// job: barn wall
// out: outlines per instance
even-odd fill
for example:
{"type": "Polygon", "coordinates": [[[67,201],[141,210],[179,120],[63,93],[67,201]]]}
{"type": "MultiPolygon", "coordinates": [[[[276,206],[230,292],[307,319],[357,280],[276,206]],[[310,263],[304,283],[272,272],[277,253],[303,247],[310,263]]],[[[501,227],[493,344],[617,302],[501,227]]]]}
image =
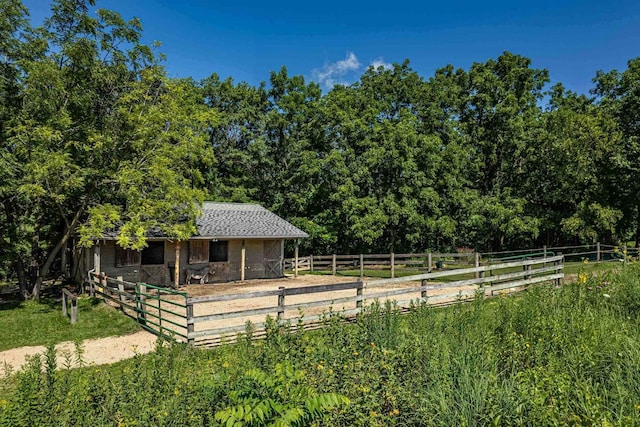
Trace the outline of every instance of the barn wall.
{"type": "MultiPolygon", "coordinates": [[[[175,242],[166,241],[164,248],[164,263],[160,265],[140,265],[116,267],[116,245],[114,241],[104,241],[100,243],[100,263],[101,271],[112,277],[122,276],[125,281],[136,282],[144,282],[155,285],[168,286],[172,285],[174,281],[175,255],[175,242]]],[[[245,240],[245,279],[270,278],[282,277],[281,252],[283,240],[245,240]]],[[[189,242],[181,242],[180,255],[180,284],[186,284],[188,270],[198,270],[209,267],[208,283],[235,281],[241,280],[241,258],[242,240],[230,240],[228,244],[228,262],[217,262],[189,264],[189,242]]],[[[93,252],[91,249],[87,255],[88,267],[93,269],[93,252]]]]}
{"type": "MultiPolygon", "coordinates": [[[[245,279],[264,278],[264,244],[262,240],[245,240],[245,279]]],[[[229,253],[229,280],[241,280],[241,258],[242,240],[230,240],[228,249],[229,253]]]]}
{"type": "MultiPolygon", "coordinates": [[[[122,276],[123,280],[133,282],[140,281],[140,265],[134,266],[116,267],[116,246],[115,241],[105,241],[100,243],[100,269],[110,277],[114,277],[122,276]]],[[[93,256],[90,256],[91,268],[93,268],[93,256]]]]}

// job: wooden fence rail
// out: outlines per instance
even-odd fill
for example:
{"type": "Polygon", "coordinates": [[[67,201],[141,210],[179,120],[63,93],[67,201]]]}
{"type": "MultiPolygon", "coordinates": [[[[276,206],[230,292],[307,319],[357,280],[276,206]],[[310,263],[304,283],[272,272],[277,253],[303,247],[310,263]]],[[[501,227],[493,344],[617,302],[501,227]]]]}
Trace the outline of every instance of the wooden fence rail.
{"type": "MultiPolygon", "coordinates": [[[[405,277],[376,280],[365,282],[361,281],[304,287],[284,288],[240,294],[229,294],[191,298],[187,298],[187,341],[193,345],[212,345],[245,330],[246,323],[231,325],[221,322],[231,319],[245,320],[257,316],[271,316],[279,322],[286,321],[300,325],[312,327],[328,316],[337,314],[346,318],[352,317],[361,312],[367,302],[392,298],[400,307],[418,303],[440,305],[473,298],[478,292],[489,296],[499,291],[515,290],[538,283],[552,281],[559,283],[563,277],[564,257],[559,255],[454,270],[438,271],[405,277]],[[264,306],[257,308],[230,310],[223,309],[230,301],[264,301],[264,306]],[[321,314],[305,315],[303,309],[325,308],[321,314]],[[343,292],[355,290],[355,294],[348,295],[343,292]],[[410,283],[419,283],[413,287],[410,283]],[[285,316],[293,312],[293,316],[285,316]]],[[[263,332],[267,322],[252,322],[253,330],[263,332]]]]}
{"type": "MultiPolygon", "coordinates": [[[[485,252],[486,253],[464,251],[456,253],[445,253],[429,252],[398,254],[393,253],[385,254],[352,254],[310,255],[306,257],[298,257],[298,270],[319,271],[331,271],[334,275],[341,270],[347,270],[360,269],[360,278],[363,279],[365,267],[384,269],[390,270],[390,275],[393,279],[400,269],[423,269],[430,273],[437,268],[442,268],[443,263],[452,263],[458,266],[466,264],[476,267],[485,264],[500,262],[502,258],[521,258],[558,255],[562,254],[570,260],[575,261],[586,259],[597,262],[608,261],[624,261],[628,259],[640,257],[640,249],[596,243],[589,245],[582,245],[536,248],[513,251],[485,252]]],[[[295,258],[286,258],[284,262],[285,269],[294,270],[296,265],[295,258]]]]}

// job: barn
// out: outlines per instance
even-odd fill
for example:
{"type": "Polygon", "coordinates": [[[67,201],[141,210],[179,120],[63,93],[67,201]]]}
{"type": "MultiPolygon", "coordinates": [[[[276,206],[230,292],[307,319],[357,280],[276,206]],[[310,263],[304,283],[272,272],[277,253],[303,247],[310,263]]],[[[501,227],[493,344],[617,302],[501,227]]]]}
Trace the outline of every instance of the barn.
{"type": "Polygon", "coordinates": [[[197,234],[187,241],[177,242],[161,236],[148,238],[148,246],[140,251],[120,248],[116,243],[116,236],[105,237],[94,246],[92,259],[87,260],[89,267],[95,271],[106,273],[109,277],[122,277],[125,281],[142,282],[167,286],[175,286],[176,280],[181,284],[190,283],[213,283],[251,279],[283,277],[284,241],[288,239],[295,240],[309,236],[307,234],[280,217],[257,204],[205,202],[202,207],[202,214],[197,220],[197,234]]]}

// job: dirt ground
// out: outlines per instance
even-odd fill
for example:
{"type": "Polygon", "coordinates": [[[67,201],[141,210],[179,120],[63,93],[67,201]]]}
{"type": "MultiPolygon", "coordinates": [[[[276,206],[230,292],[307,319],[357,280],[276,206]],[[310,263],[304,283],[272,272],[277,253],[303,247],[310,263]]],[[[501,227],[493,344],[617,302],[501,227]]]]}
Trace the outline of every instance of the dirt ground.
{"type": "MultiPolygon", "coordinates": [[[[83,341],[84,352],[82,356],[82,361],[85,366],[109,364],[132,357],[136,354],[144,354],[150,352],[154,349],[157,336],[146,331],[140,331],[133,334],[122,336],[116,336],[83,341]]],[[[47,348],[43,346],[28,346],[7,350],[0,352],[0,379],[6,374],[8,369],[15,371],[19,369],[25,364],[28,357],[37,354],[43,354],[47,348]]],[[[68,341],[56,344],[58,367],[79,367],[74,342],[68,341]]]]}
{"type": "MultiPolygon", "coordinates": [[[[276,318],[278,296],[271,296],[198,303],[194,304],[194,317],[203,316],[219,313],[226,313],[260,309],[268,312],[254,315],[202,321],[195,324],[195,333],[210,330],[228,329],[232,335],[242,330],[248,321],[255,325],[259,325],[264,322],[267,315],[276,318]]],[[[322,275],[300,275],[296,278],[291,276],[282,279],[264,280],[252,280],[241,283],[190,285],[180,288],[190,297],[194,297],[256,292],[276,290],[282,286],[288,289],[293,288],[353,282],[359,280],[353,277],[322,275]]],[[[306,320],[330,311],[354,310],[357,304],[353,301],[340,302],[340,299],[356,296],[356,289],[345,290],[290,296],[286,296],[285,303],[287,307],[283,318],[294,321],[302,314],[306,320]],[[321,306],[298,308],[296,307],[318,301],[326,301],[321,306]]],[[[420,291],[416,290],[410,293],[394,296],[387,296],[383,293],[403,288],[414,288],[420,286],[420,282],[408,282],[377,287],[367,287],[368,283],[377,279],[365,278],[364,306],[377,300],[383,303],[388,299],[396,301],[401,306],[407,306],[409,301],[420,298],[420,291]]],[[[471,296],[477,287],[468,287],[449,288],[429,290],[428,295],[432,303],[455,299],[459,292],[471,296]]],[[[167,328],[179,333],[186,334],[186,329],[167,324],[167,328]]],[[[177,316],[172,319],[179,323],[177,316]]]]}
{"type": "MultiPolygon", "coordinates": [[[[320,285],[354,282],[358,278],[341,276],[301,275],[296,278],[290,277],[270,280],[249,280],[242,283],[237,282],[220,284],[188,285],[179,290],[187,293],[189,297],[194,297],[276,290],[280,287],[293,288],[320,285]]],[[[152,351],[156,341],[156,336],[146,331],[140,331],[130,335],[88,340],[83,341],[84,352],[81,359],[85,365],[99,365],[112,363],[152,351]]],[[[273,308],[272,318],[276,316],[277,296],[202,303],[194,305],[195,317],[218,313],[240,311],[250,309],[273,308]]],[[[355,289],[341,291],[335,291],[286,297],[286,306],[308,303],[312,301],[326,300],[326,304],[304,310],[304,316],[313,316],[327,311],[330,307],[336,311],[355,308],[355,302],[333,304],[339,298],[354,297],[356,293],[355,289]]],[[[0,353],[0,378],[6,373],[5,366],[10,366],[15,371],[23,366],[27,357],[45,351],[45,346],[33,346],[7,350],[0,353]]],[[[249,319],[254,325],[264,322],[266,314],[200,322],[196,324],[196,332],[210,329],[243,327],[249,319]]],[[[420,298],[419,290],[414,293],[388,297],[376,297],[382,292],[403,288],[420,286],[417,282],[388,285],[378,288],[366,289],[366,282],[374,280],[365,278],[365,296],[370,304],[376,298],[383,302],[387,299],[398,299],[405,300],[420,298]]],[[[70,359],[73,367],[79,366],[75,358],[75,350],[73,342],[64,342],[57,345],[59,367],[65,367],[70,359]]],[[[455,298],[452,292],[473,292],[476,287],[461,287],[463,288],[433,290],[428,293],[430,298],[446,297],[455,298]]],[[[284,319],[291,319],[300,316],[300,310],[290,309],[285,312],[284,319]]],[[[186,334],[184,329],[164,322],[164,328],[186,334]]],[[[179,307],[163,303],[162,307],[182,314],[179,307]]],[[[171,315],[163,317],[166,320],[174,320],[178,323],[184,323],[183,319],[171,315]]],[[[165,298],[184,303],[184,298],[174,296],[165,298]]]]}

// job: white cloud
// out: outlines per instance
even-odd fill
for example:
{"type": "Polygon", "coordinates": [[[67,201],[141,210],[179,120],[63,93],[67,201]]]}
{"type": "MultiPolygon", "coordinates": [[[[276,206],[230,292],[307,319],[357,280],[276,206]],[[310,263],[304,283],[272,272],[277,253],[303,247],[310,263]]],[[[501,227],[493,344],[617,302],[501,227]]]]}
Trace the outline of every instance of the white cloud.
{"type": "Polygon", "coordinates": [[[392,69],[392,64],[390,63],[384,62],[383,57],[379,57],[370,62],[370,66],[377,70],[379,67],[383,67],[384,70],[388,70],[392,69]]]}
{"type": "Polygon", "coordinates": [[[321,70],[313,70],[313,76],[321,85],[330,90],[334,85],[339,84],[346,85],[350,83],[346,80],[347,76],[359,70],[361,65],[356,55],[352,52],[347,52],[346,58],[332,63],[325,64],[321,70]]]}

